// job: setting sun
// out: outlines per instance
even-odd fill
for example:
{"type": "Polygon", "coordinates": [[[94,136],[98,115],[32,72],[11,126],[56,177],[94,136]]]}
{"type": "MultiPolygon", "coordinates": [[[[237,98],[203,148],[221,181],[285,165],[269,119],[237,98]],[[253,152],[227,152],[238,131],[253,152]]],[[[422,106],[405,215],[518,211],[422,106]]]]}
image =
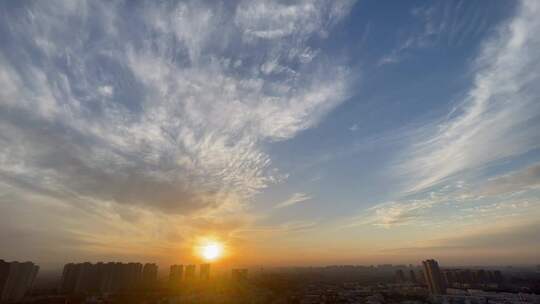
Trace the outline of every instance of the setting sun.
{"type": "Polygon", "coordinates": [[[208,261],[212,261],[218,259],[222,254],[222,245],[216,242],[212,242],[214,243],[209,243],[203,246],[202,247],[201,254],[204,259],[208,261]]]}

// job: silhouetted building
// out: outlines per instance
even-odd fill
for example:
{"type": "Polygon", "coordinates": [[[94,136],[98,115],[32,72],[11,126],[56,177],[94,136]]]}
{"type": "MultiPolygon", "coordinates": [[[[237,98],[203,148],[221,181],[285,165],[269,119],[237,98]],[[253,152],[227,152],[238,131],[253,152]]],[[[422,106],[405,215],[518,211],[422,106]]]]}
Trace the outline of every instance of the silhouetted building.
{"type": "Polygon", "coordinates": [[[185,268],[185,279],[188,280],[193,280],[195,278],[196,272],[196,265],[187,265],[185,268]]]}
{"type": "Polygon", "coordinates": [[[485,283],[489,281],[488,278],[488,276],[485,270],[481,269],[480,269],[473,272],[474,282],[474,283],[479,284],[485,283]]]}
{"type": "Polygon", "coordinates": [[[113,293],[123,291],[131,291],[137,289],[142,286],[143,268],[142,263],[121,263],[115,262],[103,263],[101,262],[94,264],[87,262],[78,264],[70,263],[65,265],[60,283],[59,289],[60,293],[65,294],[113,293]]]}
{"type": "Polygon", "coordinates": [[[155,286],[157,282],[158,267],[156,264],[152,264],[148,263],[144,265],[142,272],[142,276],[143,286],[146,288],[150,288],[155,286]]]}
{"type": "Polygon", "coordinates": [[[247,280],[248,269],[232,269],[231,274],[231,278],[236,281],[240,281],[247,280]]]}
{"type": "Polygon", "coordinates": [[[499,284],[503,284],[504,282],[504,278],[501,272],[502,271],[497,270],[493,272],[495,282],[499,284]]]}
{"type": "Polygon", "coordinates": [[[428,286],[429,290],[431,294],[438,295],[445,294],[446,290],[442,274],[439,267],[438,262],[432,259],[421,262],[423,263],[425,280],[428,286]]]}
{"type": "Polygon", "coordinates": [[[418,281],[416,277],[416,275],[413,269],[412,269],[409,271],[410,275],[410,281],[414,284],[418,283],[418,281]]]}
{"type": "Polygon", "coordinates": [[[3,260],[0,260],[0,302],[14,302],[21,301],[25,295],[31,288],[34,282],[36,276],[40,268],[31,262],[25,262],[21,263],[17,262],[7,262],[3,260]]]}
{"type": "Polygon", "coordinates": [[[419,270],[419,274],[418,279],[420,283],[427,284],[427,281],[426,283],[425,278],[424,272],[423,270],[419,270]]]}
{"type": "Polygon", "coordinates": [[[406,282],[406,279],[404,273],[402,269],[398,269],[397,271],[396,269],[396,276],[397,282],[402,283],[406,282]]]}
{"type": "Polygon", "coordinates": [[[4,289],[9,277],[10,269],[10,263],[3,261],[5,260],[0,260],[0,302],[2,299],[2,297],[4,289]]]}
{"type": "Polygon", "coordinates": [[[467,288],[472,287],[480,287],[484,286],[488,284],[495,284],[499,285],[503,283],[503,279],[504,280],[500,271],[493,271],[481,269],[472,270],[468,269],[447,269],[443,271],[443,275],[444,281],[447,287],[467,288]]]}
{"type": "Polygon", "coordinates": [[[455,275],[453,271],[446,270],[444,271],[443,272],[443,276],[445,283],[446,286],[452,286],[456,281],[455,275]]]}
{"type": "Polygon", "coordinates": [[[143,265],[140,263],[133,263],[131,270],[133,280],[130,282],[134,288],[136,288],[140,287],[140,282],[142,279],[142,273],[143,265]]]}
{"type": "Polygon", "coordinates": [[[97,263],[96,266],[97,271],[100,275],[99,291],[103,293],[110,293],[119,291],[121,285],[119,272],[123,265],[122,263],[109,262],[107,263],[97,263]]]}
{"type": "Polygon", "coordinates": [[[210,278],[210,264],[206,263],[207,264],[201,264],[199,268],[200,268],[199,273],[199,275],[200,279],[207,280],[210,278]]]}
{"type": "Polygon", "coordinates": [[[77,270],[78,277],[74,284],[74,288],[73,293],[80,293],[94,291],[93,281],[95,280],[95,270],[92,264],[88,262],[80,264],[77,265],[78,271],[77,270]]]}
{"type": "Polygon", "coordinates": [[[182,265],[170,265],[169,281],[172,287],[173,286],[178,286],[183,278],[184,272],[184,266],[182,265]]]}

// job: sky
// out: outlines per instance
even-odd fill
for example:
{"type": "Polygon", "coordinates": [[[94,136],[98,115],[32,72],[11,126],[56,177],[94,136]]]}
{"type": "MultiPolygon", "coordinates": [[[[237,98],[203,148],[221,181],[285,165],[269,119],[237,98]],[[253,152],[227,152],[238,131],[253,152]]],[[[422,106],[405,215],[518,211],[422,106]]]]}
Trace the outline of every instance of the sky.
{"type": "Polygon", "coordinates": [[[0,257],[9,260],[31,260],[50,270],[67,262],[96,261],[135,261],[167,264],[198,262],[194,247],[209,239],[225,245],[224,264],[273,266],[347,264],[416,263],[425,258],[437,258],[442,265],[540,264],[540,48],[540,2],[534,0],[512,1],[383,1],[371,0],[107,1],[0,1],[0,257]]]}

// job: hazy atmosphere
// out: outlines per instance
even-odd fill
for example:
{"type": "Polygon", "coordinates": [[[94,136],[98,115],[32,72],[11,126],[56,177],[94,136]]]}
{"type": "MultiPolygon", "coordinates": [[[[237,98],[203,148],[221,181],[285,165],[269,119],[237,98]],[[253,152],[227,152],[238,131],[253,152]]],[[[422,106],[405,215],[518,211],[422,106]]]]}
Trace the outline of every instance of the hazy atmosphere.
{"type": "Polygon", "coordinates": [[[60,269],[66,262],[128,261],[155,262],[161,265],[199,261],[197,247],[209,240],[219,242],[222,265],[260,266],[414,263],[431,256],[449,265],[540,264],[540,1],[348,1],[317,0],[281,1],[240,1],[0,1],[0,259],[37,261],[43,270],[60,269]]]}

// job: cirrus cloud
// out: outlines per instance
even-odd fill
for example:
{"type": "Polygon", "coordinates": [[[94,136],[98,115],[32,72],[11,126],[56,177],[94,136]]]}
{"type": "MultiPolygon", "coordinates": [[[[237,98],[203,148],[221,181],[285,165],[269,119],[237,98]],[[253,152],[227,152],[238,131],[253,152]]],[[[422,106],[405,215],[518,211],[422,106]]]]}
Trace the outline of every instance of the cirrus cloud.
{"type": "Polygon", "coordinates": [[[476,59],[472,71],[474,78],[473,84],[463,100],[449,116],[428,126],[412,137],[412,145],[403,155],[403,160],[397,167],[398,171],[407,175],[409,180],[408,191],[418,191],[434,185],[453,175],[488,164],[496,160],[518,156],[539,147],[540,139],[538,135],[540,109],[538,99],[538,68],[540,64],[540,41],[536,33],[540,27],[540,22],[536,16],[540,9],[540,5],[535,1],[521,1],[514,17],[499,27],[497,34],[483,44],[480,54],[476,59]]]}
{"type": "Polygon", "coordinates": [[[55,1],[47,4],[36,3],[10,7],[6,3],[3,10],[11,13],[1,20],[2,36],[6,42],[0,48],[0,68],[1,146],[2,182],[33,190],[38,188],[69,198],[84,196],[106,201],[171,212],[189,212],[210,207],[237,208],[253,195],[270,184],[281,180],[283,175],[271,168],[271,158],[263,149],[263,143],[291,138],[299,132],[312,126],[348,96],[347,69],[335,63],[308,43],[310,37],[326,32],[347,13],[351,6],[327,1],[302,1],[288,5],[271,2],[210,3],[197,1],[161,3],[145,2],[131,6],[120,3],[55,1]],[[268,73],[270,64],[276,66],[268,73]],[[260,18],[251,18],[253,12],[260,18]]]}

